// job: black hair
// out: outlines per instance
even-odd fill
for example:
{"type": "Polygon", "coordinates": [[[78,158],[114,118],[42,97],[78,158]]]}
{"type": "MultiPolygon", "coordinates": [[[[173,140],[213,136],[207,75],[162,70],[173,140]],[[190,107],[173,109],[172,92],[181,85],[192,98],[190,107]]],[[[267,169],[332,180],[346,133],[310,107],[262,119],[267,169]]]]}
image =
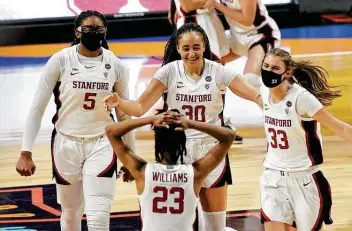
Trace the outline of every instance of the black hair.
{"type": "MultiPolygon", "coordinates": [[[[169,128],[154,127],[155,137],[155,156],[156,162],[161,162],[162,159],[166,158],[174,164],[179,160],[181,161],[181,164],[183,164],[183,156],[187,155],[186,144],[186,136],[184,131],[176,131],[175,129],[180,126],[176,124],[169,124],[169,128]]],[[[160,109],[157,113],[158,115],[167,111],[166,109],[160,109]]],[[[176,112],[180,112],[176,109],[170,110],[176,112]]]]}
{"type": "MultiPolygon", "coordinates": [[[[104,26],[107,27],[108,25],[108,23],[104,15],[97,11],[92,10],[88,10],[80,13],[80,15],[75,19],[75,23],[74,27],[75,31],[82,23],[86,18],[95,16],[96,17],[100,18],[102,21],[104,26]]],[[[101,46],[105,48],[105,49],[109,49],[109,47],[105,38],[104,38],[102,42],[101,46]]],[[[75,36],[73,43],[70,45],[72,46],[80,43],[80,39],[75,36]]]]}
{"type": "Polygon", "coordinates": [[[212,54],[208,37],[205,32],[203,28],[197,24],[193,23],[187,23],[183,25],[172,34],[167,43],[165,47],[163,61],[162,66],[173,61],[181,59],[180,55],[177,50],[178,42],[181,37],[186,33],[191,32],[195,32],[203,37],[203,41],[205,46],[205,50],[203,54],[203,57],[207,59],[212,60],[212,54]]]}

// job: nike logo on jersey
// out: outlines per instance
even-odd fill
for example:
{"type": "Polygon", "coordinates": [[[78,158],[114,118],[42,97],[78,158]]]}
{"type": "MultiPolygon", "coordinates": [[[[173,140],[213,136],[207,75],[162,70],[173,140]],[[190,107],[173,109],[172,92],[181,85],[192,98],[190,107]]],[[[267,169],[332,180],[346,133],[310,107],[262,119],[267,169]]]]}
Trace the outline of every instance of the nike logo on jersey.
{"type": "Polygon", "coordinates": [[[309,185],[312,181],[308,183],[304,183],[303,186],[305,186],[309,185]]]}
{"type": "Polygon", "coordinates": [[[74,75],[79,74],[81,72],[72,72],[69,74],[74,75]]]}
{"type": "Polygon", "coordinates": [[[94,67],[96,66],[85,66],[86,69],[89,69],[94,67]]]}
{"type": "Polygon", "coordinates": [[[177,84],[177,88],[182,88],[186,86],[178,85],[177,84]]]}

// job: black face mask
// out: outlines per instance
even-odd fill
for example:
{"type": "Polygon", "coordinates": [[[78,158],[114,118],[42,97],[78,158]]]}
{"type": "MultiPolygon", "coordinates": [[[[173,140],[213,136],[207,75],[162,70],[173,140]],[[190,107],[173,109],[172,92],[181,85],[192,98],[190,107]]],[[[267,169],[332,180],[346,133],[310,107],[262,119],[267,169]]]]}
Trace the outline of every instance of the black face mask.
{"type": "Polygon", "coordinates": [[[262,69],[261,70],[262,80],[264,85],[269,88],[272,88],[277,86],[281,84],[282,82],[282,76],[286,71],[284,73],[280,74],[279,74],[269,71],[262,69]]]}
{"type": "Polygon", "coordinates": [[[82,33],[81,37],[81,41],[82,45],[90,51],[95,51],[99,49],[103,40],[105,37],[105,33],[89,32],[85,32],[87,33],[82,33]]]}

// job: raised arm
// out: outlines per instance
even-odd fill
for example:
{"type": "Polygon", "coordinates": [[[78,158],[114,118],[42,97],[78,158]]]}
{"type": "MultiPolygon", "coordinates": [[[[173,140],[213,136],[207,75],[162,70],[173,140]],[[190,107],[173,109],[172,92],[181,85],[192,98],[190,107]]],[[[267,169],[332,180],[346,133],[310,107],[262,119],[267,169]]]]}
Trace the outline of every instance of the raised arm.
{"type": "Polygon", "coordinates": [[[215,0],[207,0],[211,2],[211,6],[218,10],[228,17],[245,26],[252,26],[254,22],[256,9],[257,5],[257,0],[244,0],[240,1],[241,5],[241,10],[230,9],[230,8],[226,6],[215,0]]]}
{"type": "Polygon", "coordinates": [[[217,67],[218,69],[218,75],[216,76],[219,89],[223,90],[226,85],[234,94],[235,94],[242,98],[252,101],[256,103],[260,106],[262,107],[263,102],[261,96],[260,92],[243,78],[242,76],[238,74],[234,67],[218,65],[217,67]]]}
{"type": "Polygon", "coordinates": [[[238,75],[230,82],[229,86],[228,86],[231,91],[240,97],[251,101],[256,103],[257,104],[261,107],[263,106],[263,100],[262,100],[260,92],[254,87],[247,82],[242,76],[238,75]]]}
{"type": "Polygon", "coordinates": [[[129,171],[136,181],[144,179],[144,172],[143,168],[147,162],[133,153],[133,151],[123,142],[122,136],[130,132],[135,129],[149,124],[153,124],[156,126],[167,126],[161,124],[168,119],[163,113],[159,115],[146,117],[142,118],[126,120],[116,124],[112,124],[106,127],[106,133],[109,140],[112,146],[114,151],[118,158],[122,163],[129,171]]]}
{"type": "Polygon", "coordinates": [[[302,117],[307,118],[312,118],[319,122],[324,126],[325,126],[334,132],[338,136],[345,139],[352,141],[352,127],[348,124],[338,119],[328,112],[314,95],[307,91],[304,91],[298,95],[296,103],[296,110],[298,114],[302,117]]]}
{"type": "Polygon", "coordinates": [[[134,116],[139,117],[145,114],[158,100],[162,96],[163,92],[167,89],[168,72],[168,68],[164,66],[158,70],[148,87],[139,98],[138,100],[130,100],[124,99],[116,93],[114,93],[110,96],[106,97],[104,100],[105,110],[109,111],[113,108],[116,107],[122,111],[130,115],[134,116]],[[160,79],[165,80],[166,83],[163,83],[160,79]]]}
{"type": "MultiPolygon", "coordinates": [[[[123,65],[118,59],[118,65],[116,65],[118,73],[113,89],[113,91],[117,93],[122,99],[124,99],[128,100],[129,98],[129,89],[128,85],[129,79],[129,72],[127,66],[123,65]]],[[[132,131],[126,134],[125,133],[124,139],[129,147],[134,153],[135,151],[135,139],[134,132],[132,131]]],[[[131,116],[123,111],[117,107],[115,107],[116,116],[119,122],[131,119],[131,116]]]]}
{"type": "Polygon", "coordinates": [[[180,0],[180,3],[181,7],[185,12],[189,12],[203,7],[206,2],[206,0],[180,0]]]}
{"type": "Polygon", "coordinates": [[[324,126],[335,132],[336,135],[344,139],[352,141],[352,126],[338,119],[332,115],[324,108],[322,108],[312,117],[319,122],[324,126]]]}

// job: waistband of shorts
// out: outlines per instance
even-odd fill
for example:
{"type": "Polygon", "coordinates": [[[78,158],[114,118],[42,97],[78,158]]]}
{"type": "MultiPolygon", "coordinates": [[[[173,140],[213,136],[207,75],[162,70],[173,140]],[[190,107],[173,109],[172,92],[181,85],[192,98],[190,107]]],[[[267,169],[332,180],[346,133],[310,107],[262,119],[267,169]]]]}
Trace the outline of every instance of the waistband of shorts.
{"type": "Polygon", "coordinates": [[[67,139],[82,143],[90,142],[90,141],[99,139],[105,136],[104,135],[104,134],[92,137],[80,137],[72,136],[61,133],[58,132],[59,135],[62,136],[67,139]]]}
{"type": "Polygon", "coordinates": [[[268,168],[265,168],[265,170],[269,170],[270,171],[279,173],[282,176],[304,176],[313,174],[321,170],[320,169],[318,166],[314,166],[309,169],[300,171],[285,171],[268,168]]]}
{"type": "Polygon", "coordinates": [[[219,141],[212,137],[208,137],[206,138],[193,138],[195,139],[190,138],[186,140],[186,143],[193,143],[200,144],[204,145],[214,143],[214,144],[218,142],[219,141]]]}

